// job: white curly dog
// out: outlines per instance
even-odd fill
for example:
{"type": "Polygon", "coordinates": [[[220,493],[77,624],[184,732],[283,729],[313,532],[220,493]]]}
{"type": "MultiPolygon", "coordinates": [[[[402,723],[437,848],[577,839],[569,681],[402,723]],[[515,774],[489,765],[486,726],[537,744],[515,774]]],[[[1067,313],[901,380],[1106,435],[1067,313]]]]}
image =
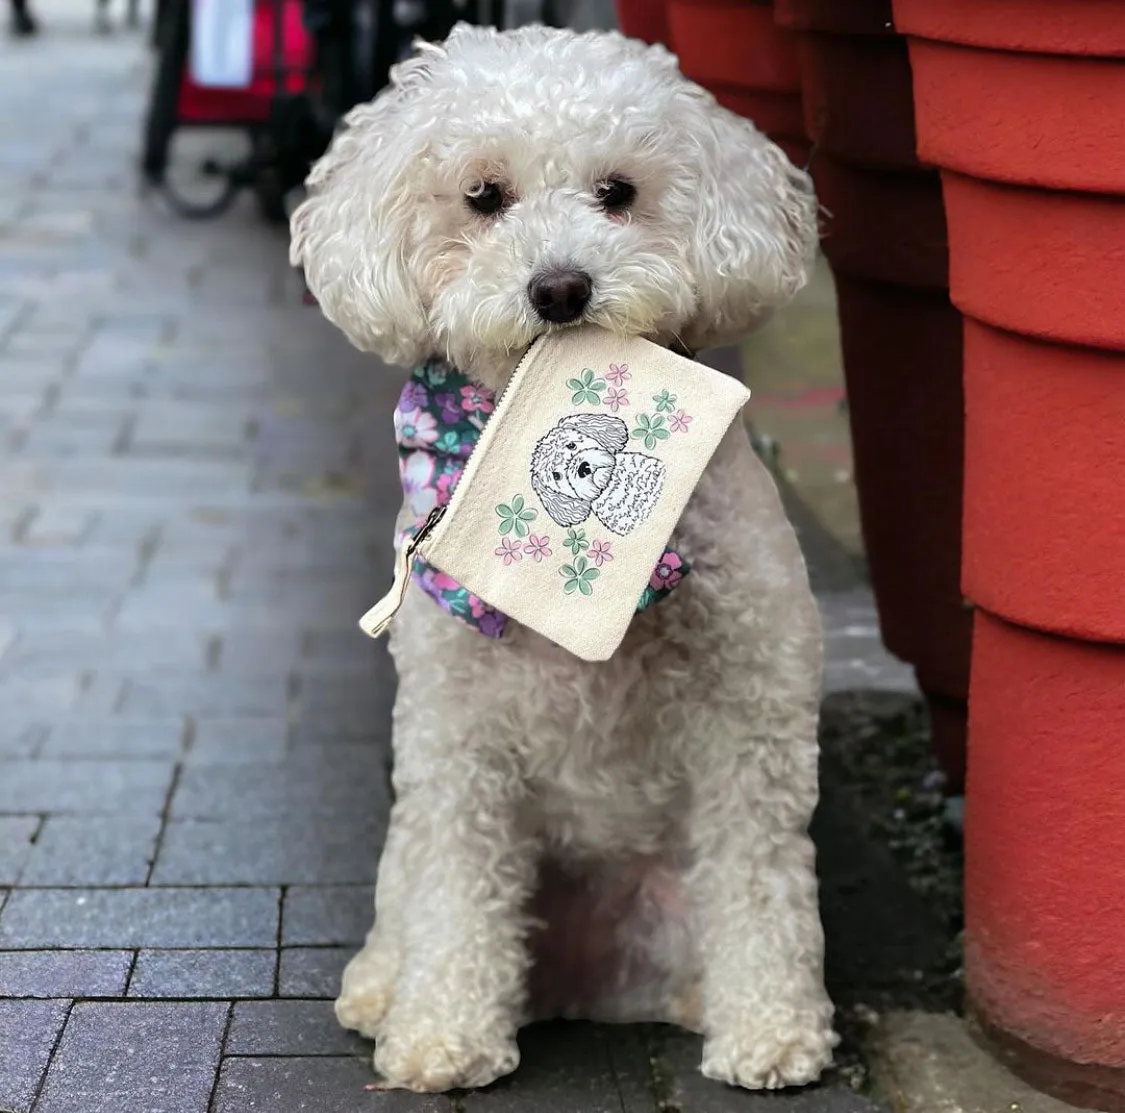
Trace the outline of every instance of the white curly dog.
{"type": "Polygon", "coordinates": [[[565,416],[538,442],[532,456],[530,472],[532,487],[550,518],[559,526],[574,526],[585,522],[592,513],[609,531],[624,537],[651,515],[663,488],[666,467],[661,460],[641,452],[625,451],[629,436],[627,423],[611,415],[582,413],[565,416]]]}
{"type": "MultiPolygon", "coordinates": [[[[396,800],[378,876],[375,927],[346,970],[336,1009],[340,1022],[377,1040],[374,1064],[390,1086],[426,1091],[482,1086],[517,1067],[519,1026],[545,1015],[670,1021],[704,1033],[703,1074],[748,1089],[810,1083],[830,1062],[835,1039],[822,973],[823,940],[808,823],[817,798],[817,724],[821,655],[819,617],[798,546],[771,479],[736,426],[713,458],[672,539],[694,568],[669,598],[639,614],[612,660],[587,664],[519,626],[493,640],[454,620],[413,587],[391,635],[400,682],[394,718],[396,800]]],[[[538,334],[580,321],[694,350],[740,337],[804,285],[816,243],[816,206],[809,179],[751,125],[681,76],[670,53],[617,36],[528,28],[502,34],[460,25],[442,46],[425,46],[397,68],[391,89],[355,111],[309,178],[309,195],[292,217],[292,251],[324,313],[359,347],[406,365],[440,353],[487,388],[501,389],[522,351],[538,334]]]]}

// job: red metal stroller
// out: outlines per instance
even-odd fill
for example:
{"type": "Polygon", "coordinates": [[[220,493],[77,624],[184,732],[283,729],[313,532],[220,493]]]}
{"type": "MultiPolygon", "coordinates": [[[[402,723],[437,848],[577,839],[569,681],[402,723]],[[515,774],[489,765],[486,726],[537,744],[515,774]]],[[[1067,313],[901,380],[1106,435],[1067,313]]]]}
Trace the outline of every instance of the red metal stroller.
{"type": "Polygon", "coordinates": [[[253,188],[263,215],[273,221],[285,220],[285,194],[302,181],[310,161],[318,155],[326,143],[315,116],[318,80],[314,39],[305,26],[302,0],[259,0],[254,4],[252,34],[252,70],[248,85],[236,88],[205,87],[195,80],[188,62],[191,45],[193,0],[171,0],[165,5],[158,34],[158,57],[144,133],[142,171],[148,183],[159,190],[176,212],[188,217],[215,216],[228,208],[241,188],[253,188]],[[174,134],[182,128],[217,128],[242,130],[249,137],[250,152],[247,158],[226,167],[209,158],[200,167],[204,176],[220,182],[218,190],[205,200],[187,198],[168,178],[170,150],[174,134]]]}

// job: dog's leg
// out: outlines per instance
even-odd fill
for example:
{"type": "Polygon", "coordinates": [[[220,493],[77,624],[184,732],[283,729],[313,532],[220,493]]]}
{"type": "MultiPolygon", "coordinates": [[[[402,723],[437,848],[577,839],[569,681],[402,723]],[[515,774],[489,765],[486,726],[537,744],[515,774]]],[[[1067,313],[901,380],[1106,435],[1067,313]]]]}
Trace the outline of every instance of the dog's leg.
{"type": "Polygon", "coordinates": [[[813,1082],[830,1063],[835,1039],[831,1024],[833,1009],[823,986],[823,935],[818,911],[814,848],[805,830],[815,804],[817,779],[816,714],[805,683],[803,697],[777,675],[749,680],[742,674],[739,689],[716,696],[715,718],[698,725],[710,754],[697,770],[689,829],[695,863],[686,882],[698,915],[705,1041],[702,1066],[705,1076],[751,1089],[776,1088],[813,1082]]]}
{"type": "Polygon", "coordinates": [[[522,790],[506,758],[491,762],[486,755],[473,753],[463,737],[440,748],[446,760],[436,760],[413,784],[404,784],[393,814],[394,855],[388,864],[396,928],[401,955],[392,997],[378,1029],[374,1066],[390,1085],[422,1092],[483,1086],[514,1070],[520,1060],[515,1035],[524,1009],[528,960],[525,908],[535,880],[537,850],[517,829],[522,790]]]}
{"type": "Polygon", "coordinates": [[[336,1016],[342,1026],[374,1039],[393,997],[395,983],[401,960],[402,937],[401,910],[409,890],[404,851],[403,830],[394,820],[393,810],[387,838],[380,862],[375,904],[375,922],[367,935],[364,947],[350,961],[344,971],[340,995],[335,1003],[336,1016]]]}

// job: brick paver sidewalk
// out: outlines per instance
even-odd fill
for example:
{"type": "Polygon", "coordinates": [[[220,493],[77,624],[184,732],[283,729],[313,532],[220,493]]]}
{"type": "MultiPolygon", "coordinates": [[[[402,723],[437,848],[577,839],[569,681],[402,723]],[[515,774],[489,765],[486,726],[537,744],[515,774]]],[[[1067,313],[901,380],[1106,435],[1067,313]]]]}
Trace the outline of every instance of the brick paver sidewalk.
{"type": "MultiPolygon", "coordinates": [[[[0,1111],[47,1113],[359,1113],[364,1110],[545,1109],[642,1113],[663,1097],[686,1110],[871,1108],[842,1090],[774,1099],[736,1094],[697,1079],[694,1041],[666,1042],[656,1083],[643,1033],[572,1026],[530,1036],[518,1078],[486,1094],[450,1099],[368,1093],[370,1047],[336,1027],[330,1004],[343,963],[368,924],[375,857],[386,815],[385,752],[392,677],[385,651],[356,633],[353,622],[383,584],[398,481],[387,421],[398,383],[357,354],[307,307],[286,265],[284,235],[259,223],[248,205],[214,223],[184,224],[137,198],[132,170],[145,89],[143,49],[137,37],[94,37],[85,3],[41,0],[47,34],[37,42],[0,43],[0,813],[0,1111]]],[[[856,614],[843,598],[841,620],[870,633],[870,606],[861,597],[856,614]]]]}

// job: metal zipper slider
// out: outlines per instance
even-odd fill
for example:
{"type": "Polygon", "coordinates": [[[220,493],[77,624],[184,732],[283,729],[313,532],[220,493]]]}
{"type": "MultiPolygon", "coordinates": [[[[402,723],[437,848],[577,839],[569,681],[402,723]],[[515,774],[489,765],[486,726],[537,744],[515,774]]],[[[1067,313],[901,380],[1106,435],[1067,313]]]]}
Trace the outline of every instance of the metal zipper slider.
{"type": "Polygon", "coordinates": [[[358,625],[363,632],[374,639],[385,632],[403,604],[409,585],[415,554],[444,516],[447,507],[443,505],[433,508],[416,534],[396,554],[393,583],[388,593],[360,618],[358,625]]]}

